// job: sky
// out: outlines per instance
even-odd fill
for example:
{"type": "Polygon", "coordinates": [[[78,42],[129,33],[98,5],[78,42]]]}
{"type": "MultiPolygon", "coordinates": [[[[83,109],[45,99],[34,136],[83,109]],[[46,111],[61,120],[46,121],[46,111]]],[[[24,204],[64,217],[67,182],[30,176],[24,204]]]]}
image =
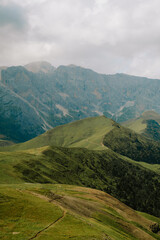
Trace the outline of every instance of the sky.
{"type": "Polygon", "coordinates": [[[123,73],[160,79],[160,1],[158,0],[62,0],[0,0],[0,66],[24,65],[31,62],[38,61],[48,61],[54,66],[73,64],[91,69],[97,72],[106,74],[123,73]]]}

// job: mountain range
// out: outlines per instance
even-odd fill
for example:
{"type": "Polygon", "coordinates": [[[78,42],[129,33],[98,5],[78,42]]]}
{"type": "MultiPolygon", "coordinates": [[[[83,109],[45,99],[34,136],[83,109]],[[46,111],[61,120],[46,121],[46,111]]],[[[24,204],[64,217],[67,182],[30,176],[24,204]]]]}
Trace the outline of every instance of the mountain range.
{"type": "Polygon", "coordinates": [[[160,114],[160,109],[159,105],[160,97],[159,92],[160,84],[159,80],[120,74],[111,75],[99,74],[91,70],[80,67],[74,65],[54,67],[50,64],[46,62],[35,62],[24,66],[4,67],[1,68],[0,93],[1,106],[0,111],[0,134],[15,142],[22,142],[30,139],[40,134],[53,127],[84,118],[93,116],[104,115],[113,119],[116,121],[121,122],[138,117],[146,110],[153,110],[160,114]]]}

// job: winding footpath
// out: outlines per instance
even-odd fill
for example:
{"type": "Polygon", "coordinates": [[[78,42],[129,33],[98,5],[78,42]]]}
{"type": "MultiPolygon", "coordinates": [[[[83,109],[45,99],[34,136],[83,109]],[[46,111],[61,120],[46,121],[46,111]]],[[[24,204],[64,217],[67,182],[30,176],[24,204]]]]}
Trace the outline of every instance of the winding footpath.
{"type": "Polygon", "coordinates": [[[47,226],[39,231],[32,237],[27,240],[30,240],[35,239],[37,237],[41,234],[46,230],[53,226],[61,221],[62,221],[62,220],[65,216],[67,211],[55,201],[54,200],[50,201],[51,200],[47,197],[37,193],[33,192],[27,191],[29,193],[40,198],[50,202],[54,202],[54,204],[55,204],[59,207],[60,207],[63,212],[63,215],[57,219],[53,222],[51,223],[47,226]]]}

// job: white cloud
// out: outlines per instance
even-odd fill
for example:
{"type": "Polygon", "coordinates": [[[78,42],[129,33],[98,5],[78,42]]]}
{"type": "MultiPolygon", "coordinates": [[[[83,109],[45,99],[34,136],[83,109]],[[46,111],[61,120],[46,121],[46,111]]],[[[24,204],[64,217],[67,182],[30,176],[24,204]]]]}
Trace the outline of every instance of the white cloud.
{"type": "Polygon", "coordinates": [[[160,70],[159,66],[160,60],[160,30],[160,16],[159,14],[160,4],[159,0],[98,0],[27,0],[23,1],[19,0],[1,0],[0,5],[0,43],[0,48],[1,52],[0,61],[0,65],[10,65],[23,64],[38,60],[46,60],[57,66],[61,64],[69,64],[71,63],[88,67],[98,72],[109,73],[124,72],[137,75],[160,78],[160,70]]]}

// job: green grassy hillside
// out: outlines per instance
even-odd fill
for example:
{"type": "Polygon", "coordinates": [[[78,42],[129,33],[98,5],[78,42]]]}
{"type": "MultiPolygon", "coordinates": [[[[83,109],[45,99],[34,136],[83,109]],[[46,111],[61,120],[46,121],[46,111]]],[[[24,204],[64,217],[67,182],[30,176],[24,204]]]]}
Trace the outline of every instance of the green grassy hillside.
{"type": "Polygon", "coordinates": [[[114,121],[105,117],[106,116],[99,116],[101,117],[97,117],[89,118],[77,121],[54,128],[35,138],[27,142],[20,144],[18,144],[10,148],[6,149],[11,151],[16,150],[22,150],[34,148],[41,147],[49,145],[59,146],[66,147],[84,147],[89,149],[100,150],[106,149],[106,148],[103,144],[103,138],[113,127],[114,121]]]}
{"type": "Polygon", "coordinates": [[[62,183],[73,184],[101,189],[111,194],[135,209],[160,216],[158,195],[160,200],[159,191],[160,172],[158,167],[160,152],[160,143],[148,139],[124,127],[103,116],[99,117],[89,118],[55,128],[25,143],[15,145],[3,149],[11,151],[0,153],[0,179],[2,183],[16,183],[25,182],[50,183],[62,183]],[[144,164],[144,162],[153,164],[155,165],[144,164]],[[139,163],[134,162],[131,159],[138,161],[139,163]],[[151,192],[152,197],[147,193],[151,192]],[[47,145],[53,145],[49,148],[47,145]]]}
{"type": "Polygon", "coordinates": [[[136,161],[145,162],[153,164],[160,164],[160,143],[149,139],[142,136],[127,128],[125,128],[117,124],[115,128],[111,130],[108,134],[106,134],[103,141],[104,145],[116,152],[128,157],[136,161]]]}
{"type": "Polygon", "coordinates": [[[141,134],[146,137],[156,141],[160,141],[160,114],[157,113],[153,111],[146,111],[139,117],[135,119],[130,120],[126,122],[122,123],[123,126],[128,128],[140,134],[141,134]]]}
{"type": "Polygon", "coordinates": [[[149,226],[154,221],[159,222],[159,219],[149,215],[135,212],[123,204],[125,204],[138,211],[145,212],[160,217],[160,167],[159,163],[160,143],[148,139],[138,134],[127,128],[121,126],[108,118],[101,116],[78,121],[55,128],[27,142],[20,144],[1,148],[0,157],[0,220],[0,238],[5,240],[16,239],[38,239],[49,240],[53,239],[58,240],[71,238],[76,240],[86,239],[90,240],[109,239],[160,239],[159,235],[155,235],[150,231],[149,226]],[[77,185],[77,187],[64,185],[56,185],[61,184],[77,185]],[[93,189],[98,189],[107,193],[103,193],[93,189]],[[116,196],[121,202],[112,198],[116,196]],[[80,187],[90,187],[91,189],[85,189],[80,187]]]}
{"type": "Polygon", "coordinates": [[[65,240],[69,239],[80,240],[102,240],[107,239],[122,240],[126,239],[131,240],[145,239],[144,240],[160,239],[160,236],[151,232],[150,227],[155,221],[160,222],[158,218],[156,219],[149,215],[136,212],[109,195],[103,192],[87,188],[65,185],[55,185],[27,184],[13,184],[11,185],[0,186],[0,239],[7,240],[27,240],[31,239],[50,240],[65,240]]]}
{"type": "MultiPolygon", "coordinates": [[[[33,148],[38,148],[50,145],[54,146],[69,147],[79,147],[86,148],[92,150],[104,150],[108,147],[117,152],[121,154],[129,157],[137,161],[141,161],[153,163],[159,163],[160,161],[159,157],[160,151],[160,144],[153,141],[149,141],[145,136],[141,136],[135,133],[127,128],[122,127],[118,124],[112,120],[104,116],[94,117],[81,120],[77,121],[54,128],[35,138],[27,142],[11,146],[4,148],[0,148],[1,151],[10,151],[25,150],[33,148]],[[123,147],[123,151],[115,149],[115,144],[119,148],[123,147]],[[132,152],[132,154],[128,154],[128,152],[132,152]],[[104,138],[106,139],[104,142],[104,138]]],[[[143,123],[142,118],[133,123],[138,125],[140,133],[145,126],[149,134],[149,129],[153,136],[153,131],[151,131],[153,127],[153,120],[147,120],[148,122],[143,123]]],[[[157,128],[155,128],[155,137],[158,132],[157,128]]]]}
{"type": "Polygon", "coordinates": [[[0,182],[4,184],[29,182],[30,183],[55,183],[70,184],[89,187],[99,189],[111,194],[113,196],[135,209],[159,216],[160,216],[160,176],[158,172],[157,173],[142,166],[133,161],[127,159],[122,156],[115,153],[110,149],[103,151],[95,151],[82,148],[43,147],[45,148],[27,151],[9,152],[4,152],[0,154],[0,182]]]}

